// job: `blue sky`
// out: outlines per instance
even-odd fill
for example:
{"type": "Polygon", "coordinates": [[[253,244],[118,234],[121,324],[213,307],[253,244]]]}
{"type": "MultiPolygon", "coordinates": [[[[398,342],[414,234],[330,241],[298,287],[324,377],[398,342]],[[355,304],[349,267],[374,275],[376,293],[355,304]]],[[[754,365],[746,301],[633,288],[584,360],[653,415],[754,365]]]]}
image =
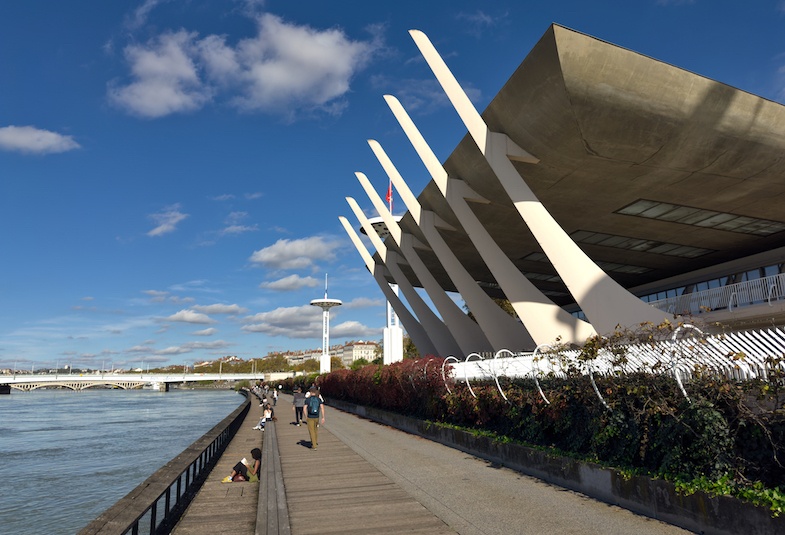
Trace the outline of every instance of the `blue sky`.
{"type": "Polygon", "coordinates": [[[465,133],[406,33],[412,27],[426,32],[481,111],[553,21],[566,26],[778,102],[785,102],[785,1],[672,0],[596,1],[575,0],[336,2],[304,0],[170,0],[100,1],[3,1],[0,12],[0,367],[26,368],[70,364],[81,367],[183,364],[230,354],[252,359],[278,350],[316,348],[321,345],[321,312],[307,303],[323,294],[324,273],[329,273],[330,296],[345,303],[331,315],[331,342],[380,339],[385,320],[384,298],[340,226],[338,215],[352,216],[343,198],[353,196],[374,216],[353,172],[364,171],[384,196],[387,183],[365,140],[380,140],[416,193],[426,185],[426,176],[383,101],[385,92],[398,96],[443,161],[465,133]]]}

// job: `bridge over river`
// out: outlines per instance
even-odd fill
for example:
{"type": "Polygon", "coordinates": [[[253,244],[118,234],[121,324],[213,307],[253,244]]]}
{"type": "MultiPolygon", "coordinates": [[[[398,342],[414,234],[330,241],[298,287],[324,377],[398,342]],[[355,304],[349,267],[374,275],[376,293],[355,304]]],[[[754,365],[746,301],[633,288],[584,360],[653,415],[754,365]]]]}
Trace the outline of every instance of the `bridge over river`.
{"type": "Polygon", "coordinates": [[[10,389],[25,391],[56,387],[74,390],[83,390],[91,388],[108,388],[131,389],[152,388],[167,392],[171,384],[175,383],[179,384],[192,382],[211,381],[270,380],[269,374],[259,373],[96,373],[94,374],[30,374],[0,375],[0,393],[10,393],[10,389]]]}

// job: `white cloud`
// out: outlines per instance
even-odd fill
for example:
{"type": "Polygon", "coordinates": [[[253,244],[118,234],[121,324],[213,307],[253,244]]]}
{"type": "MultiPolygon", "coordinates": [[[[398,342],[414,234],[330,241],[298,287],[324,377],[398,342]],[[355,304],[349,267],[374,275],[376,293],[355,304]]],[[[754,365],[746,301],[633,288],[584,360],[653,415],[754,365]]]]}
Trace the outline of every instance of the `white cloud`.
{"type": "Polygon", "coordinates": [[[221,230],[221,235],[232,235],[258,231],[259,229],[257,225],[250,226],[244,225],[230,225],[221,230]]]}
{"type": "Polygon", "coordinates": [[[226,305],[228,304],[213,304],[211,305],[200,305],[192,306],[191,308],[196,311],[208,314],[223,314],[236,315],[246,313],[248,310],[236,304],[226,305]]]}
{"type": "Polygon", "coordinates": [[[258,35],[254,38],[241,41],[237,46],[236,55],[242,67],[237,74],[242,84],[241,95],[234,100],[242,109],[272,111],[292,107],[321,107],[348,91],[351,78],[357,71],[365,66],[379,43],[352,41],[339,29],[318,30],[305,26],[292,25],[273,15],[265,14],[258,18],[258,35]]]}
{"type": "Polygon", "coordinates": [[[176,229],[176,225],[181,221],[187,218],[188,214],[180,212],[180,204],[175,204],[164,208],[161,212],[154,214],[150,214],[149,218],[153,220],[158,225],[146,234],[149,236],[160,236],[172,232],[176,229]]]}
{"type": "Polygon", "coordinates": [[[128,17],[126,21],[126,26],[131,30],[139,28],[144,25],[150,12],[159,4],[166,0],[145,0],[143,4],[135,9],[132,16],[128,17]]]}
{"type": "Polygon", "coordinates": [[[215,320],[211,319],[208,315],[190,310],[182,310],[164,319],[167,321],[190,323],[197,324],[208,324],[215,323],[215,320]]]}
{"type": "Polygon", "coordinates": [[[335,243],[322,237],[315,236],[307,238],[292,240],[282,239],[270,246],[254,252],[250,258],[251,262],[265,266],[280,269],[300,269],[312,267],[316,260],[329,261],[335,257],[334,251],[335,243]]]}
{"type": "Polygon", "coordinates": [[[129,112],[143,117],[154,118],[176,113],[197,110],[212,98],[212,89],[200,80],[197,66],[193,60],[195,34],[182,30],[174,33],[165,33],[149,41],[144,45],[130,45],[124,49],[126,60],[130,63],[133,81],[125,86],[110,85],[108,92],[110,101],[129,112]]]}
{"type": "Polygon", "coordinates": [[[156,355],[176,355],[193,352],[195,350],[208,350],[223,349],[230,346],[231,344],[223,340],[218,340],[211,342],[190,342],[177,346],[171,346],[155,352],[156,355]]]}
{"type": "Polygon", "coordinates": [[[303,277],[294,274],[275,281],[264,282],[259,285],[260,288],[278,291],[291,291],[298,290],[305,287],[315,287],[320,285],[321,281],[309,276],[303,277]]]}
{"type": "Polygon", "coordinates": [[[386,302],[382,299],[373,299],[364,297],[360,297],[352,300],[343,304],[343,308],[348,309],[364,308],[379,307],[384,307],[386,302]]]}
{"type": "Polygon", "coordinates": [[[321,334],[322,322],[322,312],[318,308],[308,305],[296,307],[283,307],[267,312],[259,313],[245,318],[246,325],[242,327],[242,331],[262,333],[272,336],[280,336],[299,339],[310,338],[319,338],[321,334]]]}
{"type": "Polygon", "coordinates": [[[198,336],[211,336],[217,332],[217,329],[213,328],[206,328],[206,329],[195,331],[191,334],[198,336]]]}
{"type": "Polygon", "coordinates": [[[0,127],[0,149],[10,151],[32,154],[41,154],[60,153],[80,148],[80,146],[72,137],[41,129],[30,126],[11,126],[0,127]]]}
{"type": "Polygon", "coordinates": [[[356,321],[348,321],[330,327],[330,336],[336,338],[363,338],[367,339],[377,337],[383,333],[383,328],[370,328],[356,321]]]}
{"type": "MultiPolygon", "coordinates": [[[[291,116],[301,110],[319,110],[332,114],[338,114],[346,105],[340,99],[349,91],[351,78],[367,64],[382,44],[378,35],[369,41],[352,41],[342,30],[335,28],[323,30],[288,23],[275,15],[265,14],[257,17],[257,32],[255,36],[241,40],[234,46],[228,43],[225,36],[209,35],[199,40],[196,33],[184,30],[163,33],[143,44],[132,44],[123,49],[131,70],[131,82],[123,85],[116,81],[110,83],[108,90],[109,100],[132,114],[152,118],[199,109],[217,96],[244,111],[258,111],[291,116]]],[[[148,0],[137,12],[141,21],[157,2],[148,0]]]]}

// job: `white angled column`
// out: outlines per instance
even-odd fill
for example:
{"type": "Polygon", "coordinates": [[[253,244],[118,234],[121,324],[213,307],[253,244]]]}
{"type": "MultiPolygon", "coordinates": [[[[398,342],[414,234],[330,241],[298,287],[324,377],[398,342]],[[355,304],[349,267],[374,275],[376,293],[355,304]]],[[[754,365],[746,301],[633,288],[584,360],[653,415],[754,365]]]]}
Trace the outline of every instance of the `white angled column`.
{"type": "Polygon", "coordinates": [[[348,196],[346,199],[356,217],[361,224],[376,249],[379,256],[394,280],[399,286],[409,304],[434,343],[439,355],[444,357],[452,355],[459,357],[463,354],[461,349],[444,323],[423,300],[400,269],[398,262],[403,259],[395,253],[388,250],[354,199],[348,196]]]}
{"type": "Polygon", "coordinates": [[[618,325],[633,327],[645,322],[661,323],[668,315],[648,305],[629,292],[611,278],[585,254],[553,218],[534,194],[517,171],[511,160],[527,163],[538,163],[537,159],[514,143],[507,135],[490,130],[425,34],[413,29],[410,34],[480,150],[517,210],[565,284],[594,327],[602,334],[611,333],[618,325]]]}
{"type": "Polygon", "coordinates": [[[393,292],[386,278],[383,265],[376,263],[355,231],[346,218],[341,216],[339,220],[371,273],[385,296],[388,302],[393,308],[421,356],[430,355],[440,356],[435,345],[420,322],[408,309],[399,298],[397,293],[393,292]]]}
{"type": "Polygon", "coordinates": [[[552,344],[559,338],[561,342],[582,344],[596,333],[590,324],[573,316],[554,303],[526,278],[492,238],[467,202],[482,203],[488,202],[475,192],[463,181],[450,178],[415,125],[398,100],[386,94],[385,99],[431,176],[434,182],[459,220],[462,226],[526,328],[537,344],[552,344]]]}
{"type": "Polygon", "coordinates": [[[438,230],[437,226],[449,231],[451,227],[441,220],[431,211],[423,210],[415,196],[379,144],[375,142],[368,143],[406,205],[409,212],[426,238],[429,244],[476,319],[483,332],[493,346],[494,350],[505,349],[513,351],[532,350],[536,345],[524,326],[501,309],[485,292],[469,274],[449,248],[438,230]]]}

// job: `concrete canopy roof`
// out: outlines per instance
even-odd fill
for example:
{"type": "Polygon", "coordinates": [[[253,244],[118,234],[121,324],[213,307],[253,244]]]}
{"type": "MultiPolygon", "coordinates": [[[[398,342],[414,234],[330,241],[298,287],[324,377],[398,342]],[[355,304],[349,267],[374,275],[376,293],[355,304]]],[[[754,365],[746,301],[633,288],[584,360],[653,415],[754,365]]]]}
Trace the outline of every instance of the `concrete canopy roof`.
{"type": "MultiPolygon", "coordinates": [[[[657,281],[785,246],[785,232],[777,232],[766,237],[614,213],[620,209],[642,199],[785,223],[785,106],[557,25],[551,26],[481,115],[492,130],[508,134],[517,144],[540,159],[539,165],[516,163],[516,169],[566,232],[588,231],[712,250],[694,259],[595,245],[580,245],[594,261],[646,268],[645,273],[608,273],[625,287],[655,286],[657,281]]],[[[472,206],[479,218],[503,250],[524,273],[556,274],[549,262],[525,259],[541,250],[468,134],[443,164],[451,177],[462,179],[492,203],[472,206]]],[[[430,183],[419,196],[420,203],[457,229],[442,233],[451,248],[476,280],[493,285],[494,279],[434,184],[430,183]]],[[[560,305],[574,302],[560,282],[531,280],[560,305]]],[[[435,256],[423,251],[422,258],[445,289],[455,290],[435,256]]],[[[408,213],[401,224],[411,234],[422,236],[408,213]]]]}

